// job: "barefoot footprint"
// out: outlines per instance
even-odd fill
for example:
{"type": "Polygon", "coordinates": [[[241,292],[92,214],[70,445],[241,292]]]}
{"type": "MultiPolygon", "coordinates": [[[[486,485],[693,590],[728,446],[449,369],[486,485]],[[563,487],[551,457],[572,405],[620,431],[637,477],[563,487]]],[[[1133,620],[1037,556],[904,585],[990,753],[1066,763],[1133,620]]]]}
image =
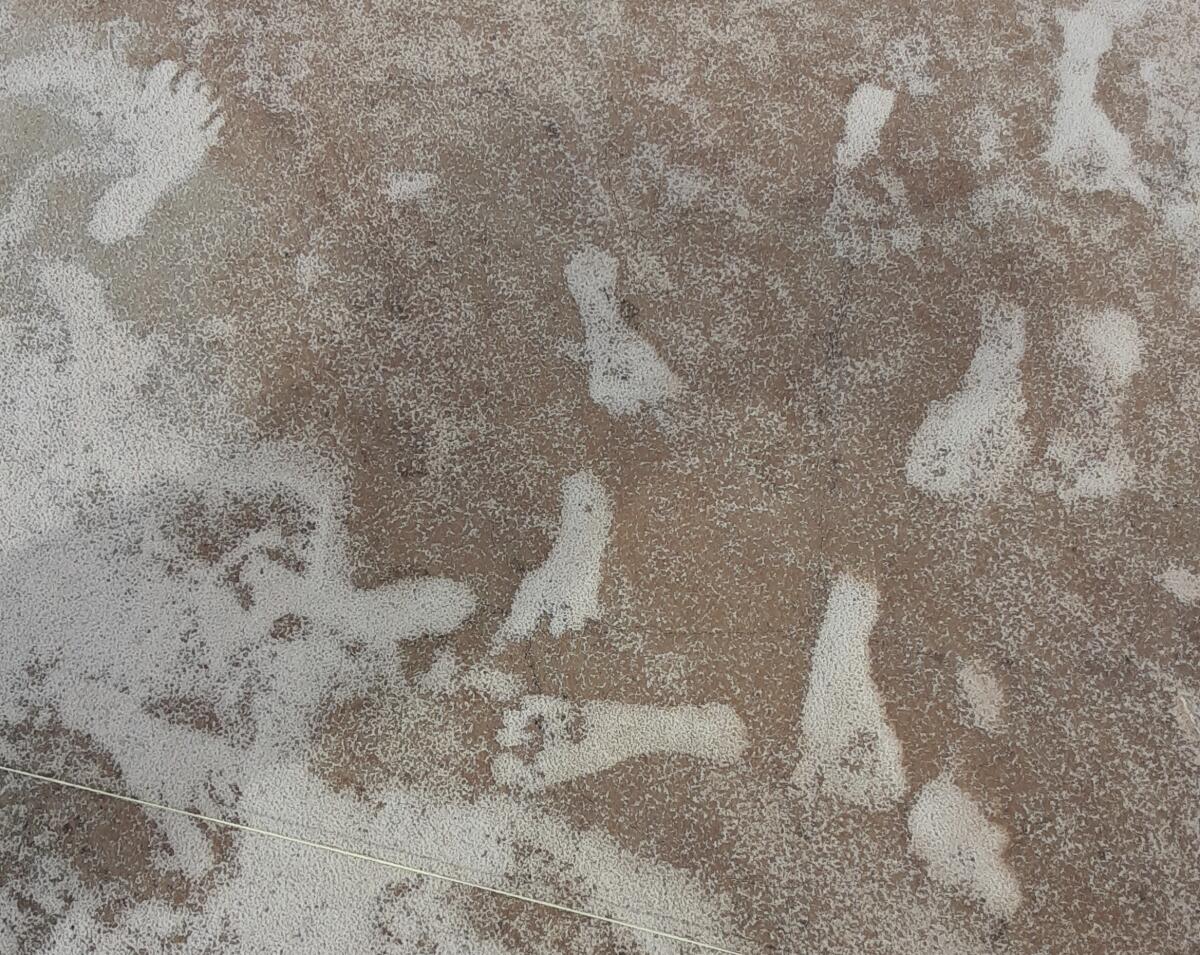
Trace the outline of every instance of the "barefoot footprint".
{"type": "Polygon", "coordinates": [[[166,194],[187,180],[198,168],[210,147],[216,143],[223,121],[207,89],[196,72],[180,72],[175,62],[165,61],[154,67],[145,78],[129,107],[115,122],[114,136],[130,149],[135,171],[111,184],[96,204],[88,227],[89,235],[103,243],[111,243],[141,233],[148,216],[166,194]]]}
{"type": "Polygon", "coordinates": [[[497,739],[508,751],[500,753],[492,763],[496,781],[527,790],[540,790],[604,770],[646,754],[676,753],[727,765],[738,761],[749,743],[744,724],[729,705],[718,703],[664,707],[608,701],[573,702],[545,695],[526,696],[520,706],[507,712],[497,739]]]}

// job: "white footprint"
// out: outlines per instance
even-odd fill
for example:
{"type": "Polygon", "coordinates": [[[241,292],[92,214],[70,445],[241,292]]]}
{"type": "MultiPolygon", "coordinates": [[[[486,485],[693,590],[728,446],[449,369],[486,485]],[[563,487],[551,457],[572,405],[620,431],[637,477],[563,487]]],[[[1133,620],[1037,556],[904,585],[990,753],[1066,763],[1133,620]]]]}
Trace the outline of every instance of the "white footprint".
{"type": "Polygon", "coordinates": [[[109,186],[95,206],[87,229],[92,237],[103,243],[111,243],[141,233],[147,217],[166,194],[187,180],[200,166],[209,148],[215,144],[223,122],[214,102],[196,72],[181,72],[175,63],[167,61],[158,64],[147,74],[126,110],[115,118],[114,136],[129,147],[134,171],[109,186]]]}
{"type": "Polygon", "coordinates": [[[911,443],[905,471],[907,481],[927,493],[950,499],[989,498],[999,491],[1027,459],[1029,443],[1019,424],[1027,409],[1022,390],[1020,367],[1025,349],[1024,313],[1013,306],[1000,306],[985,313],[979,344],[958,391],[945,398],[932,402],[911,443]]]}
{"type": "Polygon", "coordinates": [[[812,789],[818,782],[845,800],[873,809],[896,803],[907,789],[899,740],[888,723],[881,699],[871,677],[868,640],[878,615],[878,590],[873,586],[842,574],[833,585],[813,656],[809,684],[802,715],[802,758],[792,777],[793,784],[812,789]]]}
{"type": "Polygon", "coordinates": [[[651,345],[637,336],[621,318],[616,291],[617,259],[595,247],[589,246],[569,257],[565,270],[566,282],[576,302],[585,334],[585,359],[589,367],[589,393],[592,399],[614,415],[626,415],[657,406],[679,391],[679,382],[651,345]]]}
{"type": "Polygon", "coordinates": [[[612,524],[611,504],[603,488],[590,471],[581,471],[563,481],[561,514],[558,535],[545,562],[525,575],[514,596],[509,614],[496,635],[497,642],[529,638],[545,616],[549,616],[550,632],[556,636],[580,629],[589,621],[600,618],[599,595],[602,558],[612,524]]]}
{"type": "Polygon", "coordinates": [[[607,701],[573,703],[547,695],[526,696],[519,707],[505,713],[504,726],[496,739],[508,749],[529,748],[532,758],[524,759],[512,752],[501,752],[492,763],[496,781],[522,789],[539,790],[602,771],[630,759],[649,754],[676,753],[721,764],[736,763],[749,743],[743,722],[727,704],[713,703],[701,706],[662,707],[607,701]]]}
{"type": "Polygon", "coordinates": [[[1136,19],[1144,5],[1140,0],[1126,4],[1115,12],[1112,4],[1093,1],[1080,10],[1059,10],[1056,17],[1063,31],[1064,50],[1058,62],[1059,97],[1056,104],[1050,142],[1044,154],[1046,160],[1058,168],[1070,186],[1086,191],[1126,192],[1144,205],[1150,202],[1149,190],[1138,173],[1128,138],[1116,128],[1095,97],[1100,59],[1111,46],[1114,26],[1129,23],[1136,19]]]}
{"type": "Polygon", "coordinates": [[[894,251],[910,253],[918,249],[922,241],[921,229],[912,214],[904,182],[892,169],[866,175],[855,172],[864,162],[878,153],[881,134],[895,106],[895,91],[865,82],[856,88],[846,106],[843,136],[837,147],[834,165],[835,179],[834,192],[823,220],[823,228],[839,256],[854,262],[880,261],[894,251]]]}
{"type": "Polygon", "coordinates": [[[1015,875],[1003,858],[1008,841],[1008,834],[988,820],[968,795],[952,783],[948,776],[944,774],[922,788],[909,812],[908,823],[912,852],[925,863],[934,879],[981,902],[988,913],[998,917],[1011,917],[1021,905],[1021,890],[1015,875]]]}

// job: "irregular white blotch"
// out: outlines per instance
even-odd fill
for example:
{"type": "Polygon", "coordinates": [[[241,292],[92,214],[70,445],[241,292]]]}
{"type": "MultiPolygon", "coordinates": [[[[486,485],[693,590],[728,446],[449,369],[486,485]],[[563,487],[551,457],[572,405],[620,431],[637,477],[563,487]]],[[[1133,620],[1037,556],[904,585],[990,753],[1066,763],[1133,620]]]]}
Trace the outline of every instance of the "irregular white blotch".
{"type": "Polygon", "coordinates": [[[837,164],[848,169],[854,168],[878,150],[881,132],[894,106],[895,92],[867,82],[856,88],[846,107],[843,137],[837,148],[836,157],[837,164]]]}
{"type": "Polygon", "coordinates": [[[1025,348],[1024,313],[1013,306],[1002,306],[985,313],[980,341],[958,393],[933,402],[911,442],[906,467],[907,482],[927,493],[953,499],[991,497],[1003,487],[1026,459],[1030,445],[1019,423],[1027,408],[1022,391],[1020,367],[1025,348]]]}
{"type": "Polygon", "coordinates": [[[439,178],[436,174],[425,172],[398,171],[390,174],[386,187],[386,195],[391,201],[399,203],[414,200],[430,192],[439,182],[439,178]]]}
{"type": "Polygon", "coordinates": [[[1200,601],[1200,576],[1182,567],[1172,565],[1165,570],[1155,578],[1165,589],[1181,602],[1189,605],[1200,601]]]}
{"type": "Polygon", "coordinates": [[[119,177],[107,187],[94,208],[88,227],[89,234],[100,242],[111,243],[142,232],[147,217],[164,197],[198,171],[209,149],[215,144],[223,122],[215,103],[196,72],[182,72],[178,64],[165,60],[146,72],[120,61],[113,49],[89,50],[69,43],[52,51],[35,54],[12,62],[0,72],[0,89],[6,97],[33,99],[56,108],[66,99],[68,116],[85,135],[94,140],[88,159],[119,177]]]}
{"type": "Polygon", "coordinates": [[[607,543],[612,521],[611,503],[603,488],[590,471],[581,471],[563,481],[563,496],[558,536],[545,562],[524,577],[515,594],[509,614],[496,636],[500,641],[530,637],[543,617],[550,616],[549,629],[556,636],[582,628],[587,621],[599,619],[599,591],[601,580],[601,560],[607,543]]]}
{"type": "Polygon", "coordinates": [[[211,839],[205,826],[187,818],[179,818],[178,823],[163,827],[162,831],[165,836],[169,852],[161,854],[158,860],[162,869],[177,871],[190,880],[199,880],[211,869],[215,861],[211,839]]]}
{"type": "Polygon", "coordinates": [[[899,37],[889,42],[886,53],[890,66],[888,77],[892,84],[904,89],[912,96],[926,96],[936,92],[937,82],[929,73],[932,56],[928,37],[923,34],[912,34],[905,37],[899,37]]]}
{"type": "Polygon", "coordinates": [[[1007,833],[987,819],[969,796],[944,775],[922,787],[909,813],[908,825],[913,853],[926,864],[934,879],[981,902],[988,913],[1000,917],[1012,917],[1021,904],[1021,891],[1014,873],[1003,857],[1008,841],[1007,833]]]}
{"type": "MultiPolygon", "coordinates": [[[[1071,186],[1086,191],[1126,192],[1144,205],[1150,202],[1149,190],[1138,173],[1129,140],[1114,125],[1095,98],[1100,59],[1111,45],[1114,25],[1122,21],[1104,4],[1092,3],[1083,9],[1075,11],[1061,9],[1056,13],[1064,35],[1064,51],[1058,62],[1059,99],[1056,104],[1050,142],[1044,154],[1045,158],[1060,169],[1071,186]]],[[[1141,8],[1142,4],[1133,3],[1127,9],[1141,8]]]]}
{"type": "Polygon", "coordinates": [[[585,335],[585,360],[589,367],[589,393],[592,399],[614,415],[626,415],[657,406],[679,391],[679,382],[651,345],[637,336],[620,317],[616,288],[618,265],[614,257],[590,245],[570,256],[565,269],[566,283],[577,305],[585,335]]]}
{"type": "Polygon", "coordinates": [[[878,616],[879,593],[875,587],[843,574],[834,583],[813,654],[809,685],[802,716],[802,757],[793,777],[794,784],[809,786],[815,777],[843,799],[874,809],[896,803],[906,790],[900,743],[886,719],[881,699],[871,677],[868,639],[878,616]]]}
{"type": "Polygon", "coordinates": [[[995,734],[1001,731],[1004,725],[1004,695],[1002,687],[993,673],[982,664],[976,661],[965,661],[959,664],[957,674],[959,686],[972,721],[978,728],[990,734],[995,734]]]}
{"type": "Polygon", "coordinates": [[[40,289],[63,325],[68,343],[62,356],[20,347],[10,323],[0,329],[0,375],[6,384],[2,401],[6,427],[0,438],[0,549],[15,551],[71,522],[89,491],[118,489],[133,494],[167,475],[185,475],[197,466],[204,450],[179,429],[156,401],[147,401],[146,389],[164,373],[163,360],[154,338],[139,338],[126,331],[111,313],[101,281],[77,262],[47,261],[37,269],[40,289]]]}
{"type": "Polygon", "coordinates": [[[1132,377],[1140,370],[1142,345],[1138,327],[1133,318],[1120,310],[1112,309],[1086,316],[1083,322],[1067,336],[1064,347],[1068,355],[1086,371],[1090,387],[1066,424],[1051,434],[1046,457],[1060,472],[1058,494],[1067,504],[1086,499],[1111,499],[1120,494],[1134,478],[1134,464],[1126,449],[1121,427],[1122,410],[1132,377]]]}
{"type": "MultiPolygon", "coordinates": [[[[305,952],[426,952],[441,955],[515,955],[492,919],[480,919],[478,898],[445,881],[415,876],[282,840],[234,832],[223,863],[214,865],[190,887],[202,893],[202,907],[136,893],[113,919],[112,894],[104,885],[83,884],[71,866],[51,853],[19,885],[35,905],[17,904],[0,884],[0,917],[0,939],[5,951],[14,951],[42,925],[22,915],[20,908],[54,914],[46,943],[37,950],[48,955],[73,955],[85,951],[273,952],[282,950],[305,952]]],[[[468,803],[413,789],[383,792],[375,804],[332,792],[294,762],[284,766],[248,766],[245,779],[247,819],[277,828],[290,821],[299,834],[339,833],[346,848],[512,892],[565,901],[614,918],[628,918],[630,912],[654,912],[652,926],[717,939],[728,936],[733,919],[729,897],[709,889],[690,872],[628,853],[604,831],[569,826],[513,798],[484,797],[468,803]],[[531,853],[548,864],[534,872],[526,863],[531,853]]],[[[573,920],[521,952],[595,951],[599,943],[589,920],[573,920]]],[[[680,952],[676,945],[634,932],[611,939],[623,951],[659,955],[680,952]]],[[[167,813],[155,820],[174,845],[172,829],[189,823],[167,813]]],[[[156,872],[170,873],[171,866],[155,865],[156,872]]]]}
{"type": "Polygon", "coordinates": [[[548,696],[527,696],[518,708],[507,712],[497,741],[509,749],[530,745],[537,751],[528,762],[511,752],[500,753],[492,763],[496,780],[505,784],[535,791],[602,771],[630,759],[649,754],[676,753],[725,765],[738,761],[749,742],[742,721],[728,705],[716,703],[699,706],[664,707],[607,701],[573,702],[548,696]]]}

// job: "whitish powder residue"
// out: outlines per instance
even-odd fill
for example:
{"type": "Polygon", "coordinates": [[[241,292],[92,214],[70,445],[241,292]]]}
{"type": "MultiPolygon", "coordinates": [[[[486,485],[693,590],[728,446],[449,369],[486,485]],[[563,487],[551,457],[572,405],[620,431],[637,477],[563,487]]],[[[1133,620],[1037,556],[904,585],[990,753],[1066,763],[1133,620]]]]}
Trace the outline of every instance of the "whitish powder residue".
{"type": "Polygon", "coordinates": [[[71,120],[87,140],[87,163],[118,177],[104,191],[94,208],[87,228],[91,237],[106,244],[142,233],[147,217],[166,195],[188,180],[201,166],[209,149],[216,143],[223,122],[214,99],[195,72],[181,72],[180,65],[165,60],[147,72],[126,64],[113,49],[88,50],[80,42],[64,42],[62,47],[16,60],[0,70],[0,87],[5,97],[30,100],[54,108],[71,120]]]}
{"type": "Polygon", "coordinates": [[[1172,565],[1156,577],[1157,581],[1170,593],[1181,602],[1190,605],[1200,601],[1200,576],[1178,565],[1172,565]]]}
{"type": "Polygon", "coordinates": [[[1131,380],[1141,368],[1142,344],[1137,324],[1131,316],[1119,310],[1110,309],[1089,315],[1065,337],[1064,349],[1068,357],[1083,368],[1087,376],[1089,388],[1066,423],[1052,434],[1047,450],[1047,458],[1060,472],[1058,494],[1067,503],[1090,499],[1111,499],[1120,494],[1134,479],[1134,463],[1126,448],[1121,426],[1122,413],[1131,380]]]}
{"type": "Polygon", "coordinates": [[[612,524],[612,510],[608,496],[591,471],[581,471],[563,481],[561,514],[558,535],[546,560],[539,567],[525,575],[515,594],[509,614],[496,636],[500,640],[522,639],[531,636],[543,617],[549,616],[549,629],[554,636],[581,629],[587,621],[600,619],[599,592],[601,580],[601,562],[612,524]]]}
{"type": "Polygon", "coordinates": [[[386,187],[386,194],[391,201],[399,203],[408,202],[419,198],[427,194],[437,186],[439,178],[436,174],[425,172],[398,171],[390,174],[386,187]]]}
{"type": "Polygon", "coordinates": [[[984,665],[976,661],[963,661],[958,668],[957,675],[959,686],[971,720],[980,729],[989,734],[999,733],[1004,728],[1004,695],[1002,687],[993,673],[984,665]]]}
{"type": "Polygon", "coordinates": [[[876,587],[843,574],[835,580],[813,655],[809,686],[802,717],[802,757],[792,782],[811,787],[814,777],[844,799],[876,810],[899,801],[906,788],[899,740],[888,723],[879,694],[871,678],[868,640],[878,615],[879,594],[876,587]]]}
{"type": "Polygon", "coordinates": [[[988,913],[1000,917],[1012,917],[1021,904],[1021,891],[1015,875],[1003,857],[1009,838],[1002,829],[989,821],[969,796],[944,775],[922,787],[909,813],[908,825],[913,853],[925,863],[934,879],[981,902],[988,913]]]}
{"type": "Polygon", "coordinates": [[[952,499],[976,498],[987,499],[998,493],[1025,461],[1030,445],[1020,425],[1027,407],[1022,390],[1020,365],[1025,351],[1024,313],[1014,306],[999,306],[985,313],[980,341],[959,391],[946,398],[932,402],[911,443],[906,468],[907,482],[930,494],[952,499]]]}
{"type": "Polygon", "coordinates": [[[1063,30],[1064,50],[1058,62],[1059,97],[1055,107],[1053,126],[1045,158],[1059,168],[1070,185],[1080,190],[1124,192],[1146,205],[1150,200],[1149,190],[1138,172],[1128,138],[1116,128],[1096,99],[1096,86],[1101,56],[1111,47],[1114,25],[1132,20],[1144,5],[1140,1],[1119,6],[1092,2],[1081,10],[1059,10],[1056,17],[1063,30]]]}
{"type": "Polygon", "coordinates": [[[585,359],[589,369],[589,396],[613,415],[626,415],[657,406],[679,391],[680,383],[651,345],[637,336],[621,319],[616,287],[618,266],[616,258],[592,245],[570,256],[565,269],[566,282],[577,306],[585,334],[585,359]]]}
{"type": "Polygon", "coordinates": [[[723,764],[737,762],[749,742],[744,725],[729,705],[717,703],[668,707],[629,704],[615,701],[591,701],[575,703],[559,698],[539,695],[526,697],[519,708],[507,711],[497,740],[510,749],[533,745],[537,752],[528,762],[511,752],[503,752],[494,759],[493,772],[499,782],[534,791],[601,771],[642,755],[676,753],[723,764]],[[531,729],[535,726],[542,737],[538,742],[531,729]]]}
{"type": "Polygon", "coordinates": [[[845,109],[845,125],[843,137],[837,148],[836,159],[838,165],[848,169],[856,168],[865,158],[875,154],[880,144],[880,134],[894,106],[895,92],[867,82],[856,88],[845,109]]]}

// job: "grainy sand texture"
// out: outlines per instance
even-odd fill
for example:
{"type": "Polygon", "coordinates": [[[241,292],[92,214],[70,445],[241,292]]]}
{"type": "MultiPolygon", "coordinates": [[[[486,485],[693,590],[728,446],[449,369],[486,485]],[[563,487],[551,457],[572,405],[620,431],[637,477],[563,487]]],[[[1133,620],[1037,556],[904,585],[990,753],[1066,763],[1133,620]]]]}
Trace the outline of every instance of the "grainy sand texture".
{"type": "Polygon", "coordinates": [[[713,949],[751,955],[1198,955],[1200,919],[1200,6],[1192,0],[871,0],[570,0],[0,0],[0,846],[0,953],[663,955],[713,949]]]}

